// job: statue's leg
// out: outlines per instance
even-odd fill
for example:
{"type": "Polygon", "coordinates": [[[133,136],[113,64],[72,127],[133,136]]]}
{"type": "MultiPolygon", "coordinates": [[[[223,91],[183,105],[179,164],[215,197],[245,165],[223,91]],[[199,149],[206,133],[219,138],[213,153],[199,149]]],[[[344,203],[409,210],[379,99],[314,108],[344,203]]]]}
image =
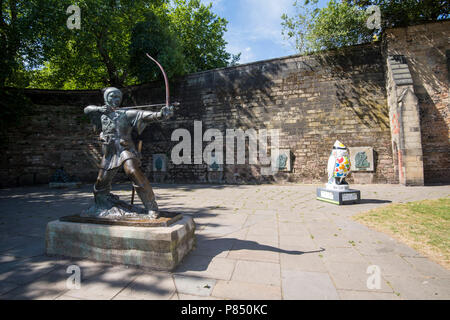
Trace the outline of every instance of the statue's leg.
{"type": "Polygon", "coordinates": [[[154,193],[149,181],[143,173],[139,166],[139,162],[134,159],[129,159],[124,162],[124,170],[127,175],[133,183],[136,192],[147,210],[152,217],[157,218],[158,216],[158,207],[156,202],[154,193]]]}
{"type": "Polygon", "coordinates": [[[114,177],[117,172],[118,168],[113,169],[109,170],[100,169],[96,182],[94,186],[94,195],[96,204],[101,207],[110,207],[111,205],[109,199],[111,188],[111,184],[114,177]]]}

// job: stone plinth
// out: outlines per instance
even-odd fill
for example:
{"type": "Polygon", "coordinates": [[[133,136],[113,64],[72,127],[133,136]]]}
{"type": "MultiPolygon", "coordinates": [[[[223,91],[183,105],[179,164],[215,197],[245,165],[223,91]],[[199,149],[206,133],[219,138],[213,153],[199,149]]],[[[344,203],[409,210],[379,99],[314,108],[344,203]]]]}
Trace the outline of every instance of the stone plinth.
{"type": "Polygon", "coordinates": [[[360,203],[360,191],[355,189],[337,190],[330,189],[326,188],[317,188],[317,200],[319,200],[331,203],[340,205],[347,204],[360,203]]]}
{"type": "Polygon", "coordinates": [[[181,219],[168,226],[162,227],[149,226],[111,225],[62,221],[56,220],[48,223],[46,231],[46,254],[89,259],[104,262],[121,264],[167,271],[173,270],[189,252],[193,248],[195,241],[195,225],[191,217],[183,216],[181,219]]]}

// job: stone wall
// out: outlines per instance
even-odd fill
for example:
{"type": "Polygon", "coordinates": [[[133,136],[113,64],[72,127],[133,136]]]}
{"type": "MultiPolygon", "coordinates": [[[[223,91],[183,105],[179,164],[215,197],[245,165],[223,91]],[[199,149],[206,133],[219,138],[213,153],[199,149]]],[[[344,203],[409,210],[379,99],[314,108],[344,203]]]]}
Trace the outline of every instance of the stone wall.
{"type": "MultiPolygon", "coordinates": [[[[387,45],[376,43],[356,46],[309,56],[293,56],[188,75],[171,83],[171,100],[181,102],[174,118],[164,123],[152,123],[136,140],[143,140],[142,167],[151,180],[180,183],[218,181],[226,183],[255,183],[269,181],[282,182],[287,181],[308,183],[325,181],[327,160],[334,141],[338,139],[348,147],[373,147],[375,170],[371,172],[353,172],[349,181],[365,183],[399,183],[399,178],[392,152],[391,134],[386,85],[386,59],[389,54],[401,54],[406,57],[414,82],[414,90],[419,100],[425,182],[450,181],[448,129],[449,124],[448,89],[448,43],[443,31],[448,30],[448,22],[433,24],[389,31],[387,45]],[[217,128],[224,134],[226,129],[281,129],[280,148],[290,150],[292,154],[292,170],[272,176],[261,176],[261,165],[223,165],[223,173],[210,174],[206,164],[189,164],[175,165],[169,161],[166,173],[152,173],[152,154],[166,154],[169,160],[172,148],[178,143],[171,141],[172,132],[179,128],[186,128],[194,138],[194,121],[201,121],[203,134],[208,128],[217,128]]],[[[103,103],[101,91],[67,91],[27,90],[27,94],[35,104],[36,112],[11,131],[5,153],[1,156],[0,187],[49,182],[49,178],[56,169],[63,166],[68,173],[84,181],[94,181],[101,152],[97,136],[83,111],[84,106],[103,103]]],[[[124,88],[124,106],[164,102],[164,89],[159,82],[124,88]]]]}
{"type": "Polygon", "coordinates": [[[418,99],[419,104],[422,145],[424,179],[426,183],[441,182],[450,182],[450,176],[450,130],[450,108],[449,91],[450,43],[448,37],[450,33],[450,20],[439,22],[388,30],[386,34],[387,48],[387,55],[401,55],[405,57],[412,76],[414,91],[418,99]]]}
{"type": "MultiPolygon", "coordinates": [[[[216,128],[225,133],[225,129],[281,129],[280,148],[291,150],[294,158],[291,172],[278,173],[275,177],[262,176],[260,165],[225,165],[220,181],[228,183],[276,181],[316,182],[325,180],[328,155],[334,142],[337,138],[349,147],[360,146],[372,146],[376,153],[375,173],[355,173],[352,178],[366,182],[396,182],[393,174],[388,112],[386,100],[383,59],[380,44],[370,44],[329,52],[314,56],[295,56],[188,75],[172,84],[172,100],[181,102],[174,119],[163,124],[157,123],[150,125],[138,139],[143,139],[143,167],[147,175],[152,176],[151,156],[156,153],[166,153],[170,160],[170,151],[177,142],[171,142],[171,134],[175,128],[186,128],[193,134],[194,120],[202,121],[203,132],[210,128],[216,128]]],[[[87,119],[83,114],[84,105],[101,103],[101,91],[62,92],[39,90],[31,90],[27,93],[36,105],[37,114],[31,117],[19,128],[11,132],[9,145],[3,161],[4,165],[1,173],[3,186],[48,182],[49,177],[56,168],[63,166],[69,174],[75,175],[84,181],[93,181],[96,176],[96,163],[100,154],[100,147],[87,119]]],[[[175,165],[168,163],[168,171],[161,179],[168,182],[208,182],[207,164],[196,165],[192,164],[175,165]]],[[[124,88],[126,105],[155,103],[163,101],[164,91],[160,84],[153,83],[135,87],[124,88]]]]}

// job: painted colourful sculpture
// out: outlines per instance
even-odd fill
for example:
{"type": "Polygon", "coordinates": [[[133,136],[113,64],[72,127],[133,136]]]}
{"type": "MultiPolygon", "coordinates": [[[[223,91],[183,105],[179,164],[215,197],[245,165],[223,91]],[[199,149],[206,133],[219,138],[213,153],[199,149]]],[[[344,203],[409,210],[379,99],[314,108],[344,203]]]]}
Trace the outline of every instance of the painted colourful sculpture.
{"type": "Polygon", "coordinates": [[[346,184],[345,179],[350,173],[350,159],[348,151],[345,145],[341,143],[341,142],[337,140],[334,145],[328,161],[328,184],[335,184],[339,185],[346,184]]]}
{"type": "Polygon", "coordinates": [[[349,184],[344,180],[350,174],[351,166],[349,153],[347,147],[336,139],[328,161],[328,181],[324,188],[322,187],[317,188],[316,192],[318,200],[340,205],[347,204],[359,203],[361,198],[360,191],[358,190],[350,189],[349,184]]]}

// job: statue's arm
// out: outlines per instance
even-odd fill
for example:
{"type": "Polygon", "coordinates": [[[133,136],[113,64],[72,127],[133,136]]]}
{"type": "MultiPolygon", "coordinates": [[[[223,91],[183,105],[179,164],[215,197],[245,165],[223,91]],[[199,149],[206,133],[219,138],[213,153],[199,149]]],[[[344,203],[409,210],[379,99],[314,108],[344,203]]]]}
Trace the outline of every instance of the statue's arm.
{"type": "Polygon", "coordinates": [[[128,119],[132,120],[137,118],[138,114],[140,114],[138,118],[145,122],[153,122],[163,120],[170,118],[173,114],[173,106],[166,107],[165,105],[159,112],[148,111],[136,110],[128,110],[126,114],[127,114],[128,119]]]}
{"type": "Polygon", "coordinates": [[[106,108],[105,106],[93,106],[91,105],[84,108],[84,113],[88,115],[92,113],[93,112],[103,112],[107,109],[106,108]]]}
{"type": "Polygon", "coordinates": [[[163,116],[161,111],[157,112],[147,111],[143,111],[142,115],[142,119],[146,122],[151,122],[158,121],[163,119],[163,116]]]}

